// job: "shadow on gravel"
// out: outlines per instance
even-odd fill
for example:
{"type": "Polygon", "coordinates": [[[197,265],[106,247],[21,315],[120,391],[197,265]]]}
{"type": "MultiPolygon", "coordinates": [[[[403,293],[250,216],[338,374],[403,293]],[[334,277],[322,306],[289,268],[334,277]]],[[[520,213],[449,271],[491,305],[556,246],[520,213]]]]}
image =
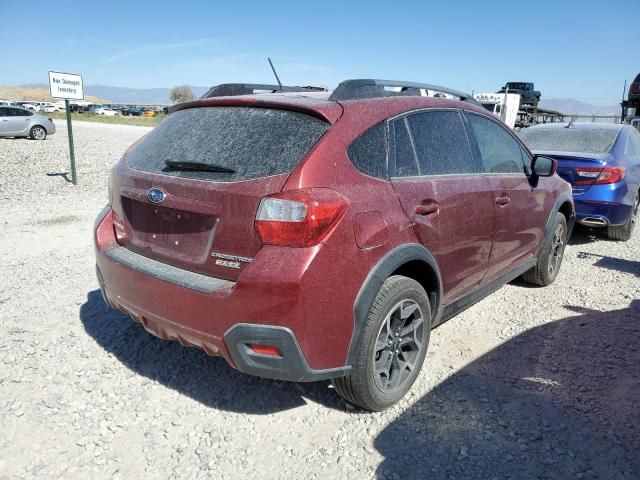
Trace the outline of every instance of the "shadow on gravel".
{"type": "Polygon", "coordinates": [[[640,466],[640,300],[634,300],[627,309],[604,312],[569,306],[565,308],[580,314],[529,330],[488,353],[456,373],[416,403],[381,432],[373,445],[385,457],[377,472],[379,478],[524,479],[565,479],[570,478],[637,479],[640,466]]]}
{"type": "Polygon", "coordinates": [[[607,269],[635,275],[636,277],[640,277],[640,262],[636,261],[620,259],[618,258],[602,255],[585,252],[578,252],[578,258],[583,259],[587,259],[592,258],[597,259],[594,264],[595,266],[607,269]]]}
{"type": "Polygon", "coordinates": [[[59,176],[63,178],[67,183],[72,183],[72,180],[69,178],[70,172],[55,172],[53,173],[46,173],[46,176],[51,177],[59,176]]]}
{"type": "Polygon", "coordinates": [[[607,242],[611,242],[614,240],[609,239],[607,235],[607,228],[591,228],[578,224],[576,224],[568,243],[570,245],[583,245],[602,241],[607,242]]]}
{"type": "Polygon", "coordinates": [[[88,293],[87,301],[80,308],[80,318],[86,331],[97,343],[131,370],[192,398],[209,407],[241,413],[264,414],[278,412],[305,405],[307,399],[330,408],[344,410],[344,404],[325,382],[299,384],[269,380],[242,374],[229,366],[222,358],[209,356],[199,349],[182,347],[178,342],[161,340],[148,333],[138,324],[125,315],[108,307],[104,302],[99,289],[88,293]]]}

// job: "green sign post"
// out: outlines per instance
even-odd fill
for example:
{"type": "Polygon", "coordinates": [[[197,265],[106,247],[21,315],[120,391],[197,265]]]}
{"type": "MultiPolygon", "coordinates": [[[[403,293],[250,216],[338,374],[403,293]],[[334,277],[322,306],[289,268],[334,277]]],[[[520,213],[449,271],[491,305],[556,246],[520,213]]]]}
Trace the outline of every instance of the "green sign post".
{"type": "Polygon", "coordinates": [[[77,185],[77,176],[72,126],[70,106],[69,99],[84,100],[83,85],[83,80],[81,75],[49,71],[49,85],[51,97],[64,99],[65,103],[67,127],[69,146],[72,181],[73,185],[77,185]]]}
{"type": "Polygon", "coordinates": [[[72,179],[72,183],[77,186],[77,178],[75,158],[74,148],[72,127],[70,107],[69,100],[65,98],[66,115],[68,136],[70,156],[71,169],[72,179]]]}

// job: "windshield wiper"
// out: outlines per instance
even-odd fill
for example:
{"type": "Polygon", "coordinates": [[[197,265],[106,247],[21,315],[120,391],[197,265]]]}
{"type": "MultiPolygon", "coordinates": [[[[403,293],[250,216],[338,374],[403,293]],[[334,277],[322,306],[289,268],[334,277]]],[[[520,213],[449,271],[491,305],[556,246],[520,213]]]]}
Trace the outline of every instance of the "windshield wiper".
{"type": "Polygon", "coordinates": [[[208,163],[197,162],[191,161],[183,161],[165,160],[165,165],[171,169],[189,171],[204,171],[222,173],[227,173],[231,174],[236,172],[235,170],[230,168],[219,165],[208,163]]]}

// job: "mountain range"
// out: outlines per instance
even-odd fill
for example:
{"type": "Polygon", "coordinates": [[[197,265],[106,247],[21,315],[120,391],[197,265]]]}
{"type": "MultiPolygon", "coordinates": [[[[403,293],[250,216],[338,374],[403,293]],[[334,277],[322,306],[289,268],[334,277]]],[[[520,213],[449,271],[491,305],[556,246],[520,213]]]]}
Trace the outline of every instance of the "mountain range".
{"type": "MultiPolygon", "coordinates": [[[[85,95],[99,98],[111,103],[138,104],[169,104],[170,88],[141,88],[119,87],[100,85],[85,85],[85,95]]],[[[598,115],[604,115],[609,114],[614,115],[620,113],[620,105],[595,105],[574,99],[547,98],[543,97],[539,105],[543,108],[557,111],[567,114],[598,115]]],[[[210,87],[190,86],[196,98],[202,96],[210,87]]],[[[22,86],[26,88],[48,88],[47,84],[33,84],[22,86]]]]}

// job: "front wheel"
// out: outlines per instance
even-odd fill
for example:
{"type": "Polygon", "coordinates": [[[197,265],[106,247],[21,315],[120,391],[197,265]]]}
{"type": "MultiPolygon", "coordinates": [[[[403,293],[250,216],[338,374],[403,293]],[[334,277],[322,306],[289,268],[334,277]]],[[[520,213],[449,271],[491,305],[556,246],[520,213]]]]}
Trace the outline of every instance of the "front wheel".
{"type": "Polygon", "coordinates": [[[636,195],[632,209],[625,223],[625,224],[617,226],[611,226],[607,228],[608,237],[613,240],[628,241],[631,237],[636,226],[640,202],[640,195],[636,195]]]}
{"type": "Polygon", "coordinates": [[[30,137],[35,140],[45,140],[47,133],[43,126],[35,126],[31,128],[30,133],[30,137]]]}
{"type": "Polygon", "coordinates": [[[528,271],[523,275],[523,279],[529,283],[541,286],[547,286],[553,283],[559,272],[563,257],[567,241],[567,224],[565,216],[561,213],[557,213],[552,226],[551,235],[545,239],[538,260],[537,265],[528,271]]]}
{"type": "Polygon", "coordinates": [[[431,328],[431,311],[427,294],[422,286],[414,280],[403,276],[391,276],[384,282],[371,306],[357,343],[355,357],[350,374],[345,377],[334,379],[333,384],[339,394],[349,402],[370,411],[381,411],[398,402],[408,391],[416,380],[426,356],[431,328]]]}

